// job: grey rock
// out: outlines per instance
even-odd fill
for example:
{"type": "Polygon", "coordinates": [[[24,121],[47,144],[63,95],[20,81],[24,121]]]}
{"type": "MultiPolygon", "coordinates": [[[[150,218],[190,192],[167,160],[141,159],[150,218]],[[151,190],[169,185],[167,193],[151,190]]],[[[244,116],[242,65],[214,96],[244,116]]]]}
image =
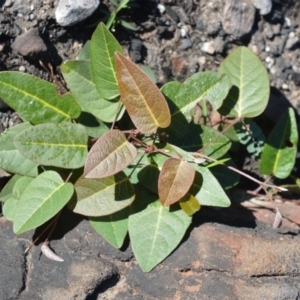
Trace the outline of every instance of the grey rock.
{"type": "Polygon", "coordinates": [[[224,39],[220,37],[216,37],[214,41],[215,45],[215,51],[218,53],[223,53],[225,45],[225,43],[224,39]]]}
{"type": "Polygon", "coordinates": [[[192,39],[186,38],[182,40],[180,47],[181,50],[186,50],[192,47],[193,45],[192,41],[190,40],[192,39]]]}
{"type": "Polygon", "coordinates": [[[253,5],[258,9],[259,9],[261,15],[266,15],[270,13],[272,9],[272,0],[252,0],[253,5]]]}
{"type": "Polygon", "coordinates": [[[232,36],[237,39],[240,39],[251,31],[254,23],[255,17],[255,9],[253,5],[248,3],[241,2],[237,0],[226,0],[223,16],[222,23],[224,31],[232,36]]]}
{"type": "Polygon", "coordinates": [[[23,275],[26,271],[26,258],[24,254],[25,247],[23,242],[14,238],[14,235],[11,229],[11,224],[3,218],[0,218],[1,237],[0,250],[0,262],[2,271],[0,277],[0,299],[16,299],[25,287],[23,279],[23,275]]]}
{"type": "Polygon", "coordinates": [[[268,39],[272,39],[274,36],[273,28],[271,24],[267,23],[266,23],[263,28],[264,36],[268,39]]]}
{"type": "Polygon", "coordinates": [[[38,28],[33,28],[28,31],[22,35],[18,36],[11,46],[14,51],[26,57],[33,57],[47,50],[47,47],[42,38],[40,35],[39,30],[38,28]]]}
{"type": "Polygon", "coordinates": [[[210,18],[208,20],[207,28],[206,28],[208,36],[209,35],[217,35],[221,29],[222,27],[220,15],[215,13],[216,14],[212,14],[210,18]]]}
{"type": "Polygon", "coordinates": [[[298,45],[299,41],[299,37],[294,33],[296,32],[290,32],[288,38],[286,42],[285,48],[289,50],[291,50],[295,48],[298,45]]]}
{"type": "Polygon", "coordinates": [[[99,252],[103,255],[111,256],[113,254],[100,245],[108,245],[91,227],[87,221],[71,215],[67,211],[58,224],[59,232],[53,234],[54,239],[50,243],[50,247],[65,261],[61,262],[52,261],[43,255],[40,248],[41,244],[37,244],[26,254],[23,253],[32,240],[33,231],[26,232],[21,238],[16,237],[12,230],[12,223],[8,221],[3,217],[0,218],[0,239],[5,242],[1,243],[0,248],[0,262],[5,271],[0,273],[0,299],[17,299],[27,300],[31,299],[40,300],[65,299],[87,299],[93,295],[97,295],[103,288],[106,281],[114,282],[118,277],[118,269],[114,264],[99,256],[99,252]],[[76,230],[69,231],[69,230],[77,224],[76,230]],[[65,223],[66,217],[68,220],[68,224],[65,223]]]}
{"type": "Polygon", "coordinates": [[[60,0],[55,12],[56,21],[62,26],[71,26],[86,19],[87,18],[96,10],[100,3],[100,1],[98,0],[60,0]]]}

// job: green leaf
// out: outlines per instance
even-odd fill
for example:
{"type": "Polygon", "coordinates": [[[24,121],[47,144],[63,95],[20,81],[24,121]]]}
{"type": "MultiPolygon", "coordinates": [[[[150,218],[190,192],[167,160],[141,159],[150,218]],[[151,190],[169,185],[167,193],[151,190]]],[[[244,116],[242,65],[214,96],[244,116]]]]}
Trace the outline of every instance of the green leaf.
{"type": "Polygon", "coordinates": [[[87,154],[87,141],[88,137],[86,129],[82,125],[70,123],[51,124],[42,124],[26,129],[15,136],[14,143],[17,149],[27,158],[39,164],[54,166],[65,168],[78,168],[84,165],[87,154]]]}
{"type": "Polygon", "coordinates": [[[138,195],[135,203],[142,203],[141,206],[136,206],[134,212],[130,215],[128,225],[130,238],[133,251],[136,259],[144,272],[149,272],[158,264],[162,261],[175,249],[182,239],[191,222],[191,218],[181,210],[178,204],[176,204],[170,209],[162,206],[159,200],[154,201],[145,208],[145,198],[153,198],[148,191],[145,195],[141,194],[138,195]]]}
{"type": "Polygon", "coordinates": [[[88,216],[103,216],[115,213],[130,205],[134,199],[135,195],[134,190],[129,180],[125,174],[122,172],[109,177],[98,179],[91,179],[81,178],[76,182],[75,187],[77,199],[70,204],[70,208],[76,213],[88,216]]]}
{"type": "Polygon", "coordinates": [[[133,31],[137,31],[138,29],[139,28],[135,25],[125,21],[125,20],[120,19],[119,22],[122,26],[133,31]]]}
{"type": "Polygon", "coordinates": [[[232,86],[227,97],[219,111],[222,115],[230,117],[244,117],[251,118],[260,115],[265,109],[269,99],[270,89],[268,74],[263,64],[257,56],[247,48],[243,46],[236,49],[224,60],[220,67],[219,74],[227,74],[230,78],[232,86]]]}
{"type": "Polygon", "coordinates": [[[13,229],[16,234],[19,234],[37,227],[43,224],[55,215],[64,207],[71,197],[73,193],[73,185],[70,183],[64,183],[58,173],[51,171],[46,171],[31,181],[21,196],[15,211],[13,229]]]}
{"type": "Polygon", "coordinates": [[[100,96],[93,81],[92,80],[91,65],[90,61],[86,60],[80,61],[66,61],[61,65],[61,69],[64,77],[72,93],[84,111],[89,112],[96,117],[105,122],[113,122],[118,114],[117,121],[121,118],[124,112],[123,108],[122,113],[118,113],[122,107],[120,101],[109,101],[100,96]]]}
{"type": "Polygon", "coordinates": [[[195,174],[195,170],[192,165],[184,161],[176,158],[172,158],[167,159],[163,166],[159,176],[158,185],[158,191],[160,200],[163,206],[168,206],[180,200],[188,191],[193,183],[195,174]]]}
{"type": "Polygon", "coordinates": [[[0,167],[8,172],[22,175],[26,175],[34,177],[38,175],[38,164],[28,159],[21,154],[14,144],[14,140],[15,136],[25,130],[33,127],[28,123],[22,123],[11,128],[2,133],[0,137],[0,167]]]}
{"type": "Polygon", "coordinates": [[[3,209],[3,213],[5,217],[9,220],[13,221],[14,219],[15,211],[18,204],[21,196],[31,182],[34,178],[26,176],[21,176],[15,183],[12,190],[11,197],[11,198],[7,200],[4,204],[3,209]]]}
{"type": "Polygon", "coordinates": [[[116,61],[116,73],[122,102],[123,102],[130,117],[138,130],[145,134],[150,134],[155,132],[159,128],[167,128],[170,124],[171,118],[169,109],[166,100],[158,88],[146,74],[141,69],[120,53],[115,53],[116,61]]]}
{"type": "Polygon", "coordinates": [[[23,176],[16,174],[11,178],[2,190],[0,194],[0,200],[1,202],[5,202],[9,199],[13,197],[13,189],[15,184],[19,179],[23,177],[23,176]]]}
{"type": "Polygon", "coordinates": [[[16,199],[20,199],[23,193],[27,188],[30,183],[34,180],[34,178],[26,176],[22,176],[15,184],[13,188],[13,197],[16,199]]]}
{"type": "Polygon", "coordinates": [[[152,163],[146,166],[139,171],[137,175],[139,183],[140,183],[146,188],[152,192],[158,194],[158,181],[160,172],[158,166],[154,163],[156,162],[152,162],[152,163]]]}
{"type": "Polygon", "coordinates": [[[109,131],[110,129],[104,122],[98,119],[90,113],[83,111],[82,112],[78,119],[76,119],[76,122],[79,123],[85,127],[90,137],[98,137],[109,131]]]}
{"type": "Polygon", "coordinates": [[[298,137],[298,133],[297,124],[294,111],[292,108],[289,108],[282,116],[268,137],[264,146],[263,151],[261,157],[260,168],[261,174],[272,174],[278,178],[283,179],[287,177],[291,172],[294,166],[297,153],[298,137]]]}
{"type": "Polygon", "coordinates": [[[140,65],[140,67],[147,75],[155,84],[157,83],[157,79],[155,74],[154,72],[149,66],[145,65],[140,65]]]}
{"type": "Polygon", "coordinates": [[[90,46],[91,42],[92,41],[88,40],[83,47],[80,52],[78,56],[78,61],[83,60],[89,60],[90,58],[90,46]]]}
{"type": "Polygon", "coordinates": [[[57,91],[57,87],[53,84],[33,76],[20,72],[5,71],[7,72],[0,72],[0,97],[12,108],[17,111],[21,118],[34,124],[53,122],[58,123],[56,122],[68,121],[79,116],[81,109],[71,94],[58,95],[57,91]]]}
{"type": "Polygon", "coordinates": [[[177,137],[182,138],[185,134],[187,131],[189,123],[187,119],[183,113],[181,112],[181,108],[175,104],[176,102],[176,97],[182,85],[181,83],[176,81],[172,81],[164,85],[161,89],[162,92],[166,98],[168,105],[170,109],[171,117],[171,123],[168,129],[173,134],[177,137]]]}
{"type": "Polygon", "coordinates": [[[126,208],[114,213],[107,216],[99,217],[90,217],[89,220],[92,227],[112,245],[117,248],[121,248],[123,244],[128,231],[128,223],[129,207],[126,208]]]}
{"type": "Polygon", "coordinates": [[[137,151],[135,147],[127,141],[126,137],[121,131],[117,130],[112,130],[101,136],[93,146],[90,151],[87,158],[84,171],[84,176],[87,178],[101,178],[110,176],[117,173],[121,171],[133,162],[137,155],[137,151]]]}
{"type": "MultiPolygon", "coordinates": [[[[231,170],[224,166],[220,165],[214,166],[212,168],[210,163],[209,167],[211,172],[215,177],[221,186],[226,190],[231,188],[238,184],[240,179],[240,174],[231,170]]],[[[230,161],[226,161],[226,165],[236,167],[236,166],[233,161],[233,160],[228,157],[226,160],[230,159],[228,160],[230,161]]]]}
{"type": "Polygon", "coordinates": [[[219,183],[208,168],[194,165],[196,171],[194,183],[189,191],[190,194],[195,196],[199,202],[201,206],[209,206],[226,207],[230,206],[230,201],[228,197],[219,183]]]}
{"type": "Polygon", "coordinates": [[[115,71],[115,59],[114,55],[116,51],[122,53],[122,48],[114,37],[105,26],[103,23],[100,23],[94,32],[91,40],[90,49],[90,55],[91,65],[92,69],[93,81],[100,95],[105,99],[114,99],[119,95],[119,91],[115,71]]]}
{"type": "Polygon", "coordinates": [[[7,220],[12,221],[14,220],[15,211],[18,204],[19,200],[14,198],[9,198],[4,204],[2,210],[3,215],[5,216],[7,220]]]}
{"type": "Polygon", "coordinates": [[[230,81],[229,77],[225,74],[220,76],[218,73],[209,71],[195,74],[189,78],[182,84],[176,83],[178,82],[168,84],[162,88],[163,93],[166,94],[169,100],[173,102],[177,109],[173,109],[172,114],[172,121],[175,119],[178,123],[182,123],[182,117],[175,116],[178,114],[183,114],[189,123],[192,119],[192,115],[191,111],[196,105],[199,101],[203,99],[209,101],[214,109],[218,109],[227,95],[230,87],[230,81]]]}
{"type": "Polygon", "coordinates": [[[197,151],[203,148],[202,153],[207,156],[217,159],[227,153],[231,146],[230,140],[224,135],[215,129],[211,128],[207,126],[190,123],[188,127],[187,133],[182,138],[178,138],[174,136],[169,136],[169,142],[177,146],[186,151],[193,152],[197,151]]]}
{"type": "Polygon", "coordinates": [[[212,71],[208,71],[195,74],[189,78],[182,84],[178,94],[176,95],[175,100],[176,105],[179,107],[181,112],[187,116],[188,120],[191,120],[191,116],[190,112],[200,100],[204,99],[210,102],[214,110],[218,109],[227,95],[231,85],[229,77],[225,74],[220,76],[218,73],[212,71]]]}
{"type": "Polygon", "coordinates": [[[199,211],[201,207],[198,200],[192,195],[188,193],[179,201],[179,203],[181,208],[188,216],[192,216],[195,212],[199,211]]]}

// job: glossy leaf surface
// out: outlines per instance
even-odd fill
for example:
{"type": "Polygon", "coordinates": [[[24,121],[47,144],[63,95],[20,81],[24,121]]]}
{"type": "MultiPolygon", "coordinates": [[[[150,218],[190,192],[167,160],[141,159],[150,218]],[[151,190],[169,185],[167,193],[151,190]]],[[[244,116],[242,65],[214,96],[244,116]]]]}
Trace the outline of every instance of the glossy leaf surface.
{"type": "Polygon", "coordinates": [[[219,72],[221,74],[227,74],[230,78],[232,86],[224,102],[219,111],[222,115],[232,117],[244,117],[251,118],[257,116],[263,112],[269,99],[270,89],[268,74],[264,66],[258,57],[250,50],[246,46],[236,48],[230,55],[228,55],[221,65],[219,72]]]}
{"type": "Polygon", "coordinates": [[[192,165],[182,160],[175,158],[169,158],[164,164],[160,173],[158,183],[158,191],[160,200],[163,206],[168,206],[180,200],[188,191],[193,183],[195,174],[195,170],[192,165]]]}
{"type": "Polygon", "coordinates": [[[58,173],[51,171],[46,171],[39,175],[39,176],[32,180],[23,193],[20,198],[15,212],[13,229],[16,234],[20,234],[31,229],[38,227],[47,221],[60,211],[70,199],[73,193],[73,185],[70,183],[64,183],[58,173]]]}
{"type": "Polygon", "coordinates": [[[15,136],[25,130],[33,127],[28,123],[22,123],[11,128],[2,133],[0,137],[0,167],[8,172],[24,175],[33,176],[33,177],[38,175],[38,163],[34,162],[31,160],[26,158],[17,148],[14,144],[14,140],[15,136]]]}
{"type": "Polygon", "coordinates": [[[76,202],[71,204],[72,210],[77,213],[88,216],[105,216],[117,212],[130,205],[134,199],[135,195],[134,190],[129,180],[125,174],[122,172],[109,177],[98,179],[92,179],[82,178],[77,181],[75,185],[76,195],[76,202]]]}
{"type": "MultiPolygon", "coordinates": [[[[90,61],[86,60],[80,61],[69,61],[65,62],[61,65],[61,69],[68,86],[72,92],[74,96],[84,111],[88,111],[96,117],[105,122],[113,122],[121,107],[119,101],[109,101],[100,96],[92,79],[91,66],[90,61]]],[[[118,114],[118,120],[122,115],[123,114],[118,114]]]]}
{"type": "Polygon", "coordinates": [[[17,111],[21,118],[26,121],[36,124],[51,122],[56,122],[68,121],[79,116],[81,109],[71,94],[59,95],[57,92],[57,87],[53,84],[33,76],[20,72],[14,72],[9,71],[0,73],[0,97],[12,108],[17,111]]]}
{"type": "Polygon", "coordinates": [[[130,117],[138,130],[145,134],[150,134],[156,131],[158,127],[165,128],[170,125],[171,118],[169,109],[166,100],[158,88],[146,74],[137,66],[120,53],[116,53],[116,72],[122,101],[130,117]]]}
{"type": "Polygon", "coordinates": [[[127,141],[126,137],[121,131],[117,130],[111,130],[99,138],[93,146],[90,151],[88,155],[85,167],[84,174],[86,178],[101,178],[110,176],[119,172],[128,166],[135,159],[137,155],[137,151],[135,147],[127,141]]]}
{"type": "Polygon", "coordinates": [[[19,151],[27,158],[39,164],[67,168],[78,168],[84,165],[87,154],[87,141],[88,137],[86,129],[82,125],[70,123],[64,123],[54,124],[51,123],[47,124],[41,124],[27,129],[19,133],[14,140],[14,144],[19,151]]]}
{"type": "Polygon", "coordinates": [[[264,146],[263,151],[261,156],[260,167],[260,171],[264,174],[273,175],[279,178],[283,179],[287,177],[291,172],[294,166],[297,153],[298,137],[298,133],[297,124],[294,111],[290,107],[281,117],[268,137],[264,146]]]}
{"type": "Polygon", "coordinates": [[[92,70],[93,81],[99,94],[105,99],[114,99],[119,95],[119,91],[115,71],[115,59],[114,55],[116,51],[122,53],[122,48],[114,37],[105,26],[103,23],[100,23],[94,32],[91,40],[90,47],[90,58],[92,70]]]}

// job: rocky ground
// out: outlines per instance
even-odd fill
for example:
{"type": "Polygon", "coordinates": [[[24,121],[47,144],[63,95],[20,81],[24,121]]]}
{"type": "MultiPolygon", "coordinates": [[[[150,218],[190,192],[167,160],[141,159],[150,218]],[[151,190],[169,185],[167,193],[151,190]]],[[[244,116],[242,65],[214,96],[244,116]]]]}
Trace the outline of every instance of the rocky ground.
{"type": "MultiPolygon", "coordinates": [[[[72,215],[66,215],[62,220],[68,219],[68,225],[61,223],[53,234],[52,248],[66,260],[62,263],[50,261],[41,254],[40,247],[35,247],[25,255],[24,251],[32,240],[33,231],[18,237],[13,235],[10,222],[0,216],[0,261],[3,271],[0,275],[0,299],[300,299],[299,232],[299,212],[298,199],[278,204],[285,218],[281,229],[275,230],[271,228],[274,212],[269,204],[257,198],[252,198],[242,189],[231,191],[233,202],[232,208],[219,211],[204,208],[196,215],[193,228],[178,249],[160,265],[148,274],[143,274],[134,259],[129,243],[120,251],[114,249],[90,228],[88,222],[72,215]]],[[[146,65],[153,69],[159,86],[172,79],[182,81],[196,72],[207,70],[216,70],[228,53],[238,45],[246,45],[260,57],[269,72],[271,87],[271,98],[263,118],[265,122],[275,123],[286,108],[291,106],[300,113],[299,91],[300,83],[300,20],[298,15],[300,11],[300,2],[296,0],[283,1],[227,0],[204,1],[200,0],[132,0],[132,8],[121,12],[120,17],[136,26],[138,31],[129,30],[119,25],[115,29],[115,35],[134,62],[146,65]]],[[[64,60],[75,59],[97,24],[113,6],[109,1],[103,1],[91,16],[74,25],[66,27],[59,24],[65,21],[55,19],[55,13],[59,0],[1,0],[0,5],[0,71],[11,70],[26,72],[47,80],[52,79],[38,61],[51,65],[59,79],[59,66],[64,60]]],[[[0,132],[21,121],[17,114],[1,102],[0,111],[0,132]]]]}

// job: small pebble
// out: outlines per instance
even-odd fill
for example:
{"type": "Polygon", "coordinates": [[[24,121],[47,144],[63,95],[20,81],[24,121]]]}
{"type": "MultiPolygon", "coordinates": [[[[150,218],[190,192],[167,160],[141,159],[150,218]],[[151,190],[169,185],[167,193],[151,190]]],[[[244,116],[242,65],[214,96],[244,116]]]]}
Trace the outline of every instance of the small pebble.
{"type": "Polygon", "coordinates": [[[187,36],[187,31],[186,27],[182,27],[180,30],[180,36],[183,38],[187,36]]]}
{"type": "Polygon", "coordinates": [[[211,41],[203,43],[202,47],[201,48],[202,51],[209,54],[213,55],[215,52],[215,43],[214,41],[211,41]]]}
{"type": "Polygon", "coordinates": [[[192,47],[193,44],[191,40],[187,38],[188,39],[183,39],[180,47],[181,50],[186,50],[192,47]]]}
{"type": "Polygon", "coordinates": [[[157,7],[161,15],[162,14],[166,11],[166,10],[165,6],[162,4],[158,4],[157,7]]]}
{"type": "Polygon", "coordinates": [[[19,72],[25,72],[26,71],[26,67],[24,66],[20,66],[19,68],[19,72]]]}
{"type": "Polygon", "coordinates": [[[291,32],[290,31],[289,36],[286,42],[285,48],[289,50],[291,50],[299,43],[299,39],[298,36],[296,36],[295,32],[291,32]]]}
{"type": "Polygon", "coordinates": [[[271,57],[267,56],[265,60],[267,64],[267,68],[270,69],[272,68],[275,62],[275,59],[271,57]]]}

